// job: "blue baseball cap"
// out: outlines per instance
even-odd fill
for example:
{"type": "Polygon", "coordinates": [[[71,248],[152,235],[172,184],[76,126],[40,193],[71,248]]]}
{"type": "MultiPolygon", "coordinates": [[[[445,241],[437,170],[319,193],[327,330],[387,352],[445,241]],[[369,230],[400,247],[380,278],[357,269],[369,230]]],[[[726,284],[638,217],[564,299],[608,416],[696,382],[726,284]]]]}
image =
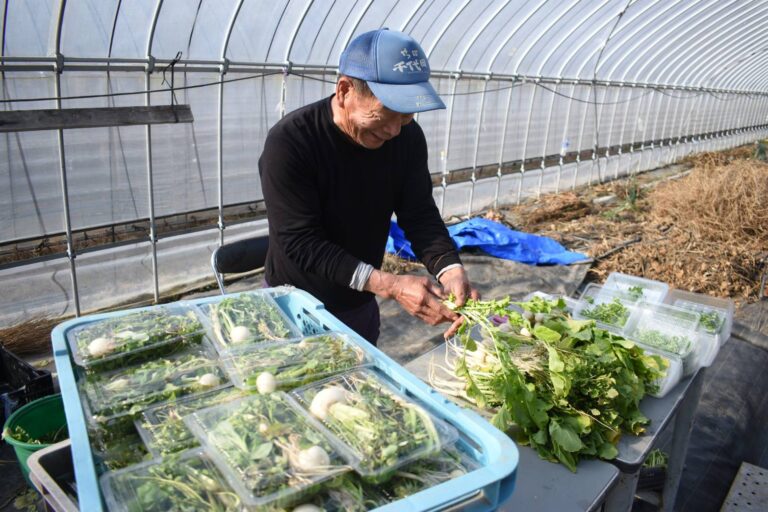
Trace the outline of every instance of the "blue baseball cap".
{"type": "Polygon", "coordinates": [[[340,56],[339,70],[341,74],[366,81],[374,95],[389,109],[401,113],[414,113],[447,108],[429,81],[430,69],[425,52],[413,38],[404,33],[384,28],[364,33],[354,39],[340,56]]]}

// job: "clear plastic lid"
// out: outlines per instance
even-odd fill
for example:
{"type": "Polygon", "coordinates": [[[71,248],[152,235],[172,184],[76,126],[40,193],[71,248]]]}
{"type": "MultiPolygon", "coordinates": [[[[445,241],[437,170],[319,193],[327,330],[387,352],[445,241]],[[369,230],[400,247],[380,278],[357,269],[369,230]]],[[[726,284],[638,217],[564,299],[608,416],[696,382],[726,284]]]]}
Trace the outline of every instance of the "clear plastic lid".
{"type": "Polygon", "coordinates": [[[268,395],[251,395],[226,404],[197,411],[185,416],[184,420],[206,451],[247,505],[261,507],[291,505],[321,490],[324,483],[349,470],[325,436],[305,416],[300,409],[285,393],[276,392],[268,395]]]}
{"type": "Polygon", "coordinates": [[[366,353],[345,334],[337,333],[326,333],[298,340],[276,344],[263,344],[250,346],[242,350],[233,351],[222,357],[222,361],[227,372],[236,386],[242,389],[268,393],[277,389],[289,389],[358,367],[369,362],[366,353]]]}
{"type": "Polygon", "coordinates": [[[674,306],[684,309],[700,313],[701,317],[698,325],[700,330],[709,334],[720,334],[726,323],[728,316],[728,311],[723,309],[685,300],[678,299],[674,301],[674,306]]]}
{"type": "Polygon", "coordinates": [[[136,420],[135,425],[145,444],[152,454],[156,456],[162,456],[194,448],[199,446],[197,439],[188,429],[182,418],[194,411],[235,400],[245,395],[240,390],[230,386],[209,392],[185,397],[179,400],[145,410],[136,420]]]}
{"type": "Polygon", "coordinates": [[[582,294],[578,304],[574,309],[573,316],[578,319],[590,319],[595,321],[598,327],[616,333],[621,334],[635,308],[638,299],[628,293],[589,284],[582,294]]]}
{"type": "Polygon", "coordinates": [[[362,369],[339,375],[298,389],[292,392],[310,417],[326,429],[339,453],[369,482],[380,482],[390,477],[394,470],[416,459],[438,453],[441,449],[454,443],[458,436],[457,431],[425,410],[422,406],[402,394],[372,370],[362,369]]]}
{"type": "Polygon", "coordinates": [[[113,421],[103,425],[88,425],[88,434],[95,461],[100,473],[109,470],[117,470],[152,458],[132,422],[113,421]]]}
{"type": "Polygon", "coordinates": [[[463,476],[479,468],[480,464],[464,453],[452,447],[449,447],[432,456],[417,460],[398,470],[390,480],[382,484],[379,489],[390,501],[400,500],[426,489],[463,476]]]}
{"type": "Polygon", "coordinates": [[[669,290],[668,284],[662,282],[616,272],[612,272],[608,277],[602,289],[612,289],[629,294],[632,297],[645,302],[656,304],[662,303],[669,290]]]}
{"type": "Polygon", "coordinates": [[[167,402],[184,396],[216,389],[229,384],[229,380],[217,362],[213,361],[211,353],[202,346],[164,358],[160,358],[137,365],[121,369],[85,375],[79,382],[81,397],[88,419],[96,423],[103,423],[123,415],[134,416],[149,406],[167,402]]]}
{"type": "Polygon", "coordinates": [[[244,346],[266,342],[282,341],[301,337],[301,333],[267,292],[249,292],[236,295],[230,295],[213,302],[207,302],[197,305],[198,310],[206,321],[211,332],[211,337],[216,345],[217,350],[221,353],[244,346]]]}
{"type": "Polygon", "coordinates": [[[637,312],[633,316],[625,331],[628,338],[643,346],[648,347],[678,356],[684,359],[690,355],[695,349],[697,337],[696,331],[700,317],[699,313],[662,304],[656,304],[640,303],[637,312]]]}
{"type": "Polygon", "coordinates": [[[69,330],[67,336],[71,352],[76,364],[89,370],[103,371],[118,368],[174,353],[190,345],[201,343],[204,335],[204,328],[192,309],[181,305],[166,305],[86,323],[69,330]]]}
{"type": "Polygon", "coordinates": [[[244,508],[240,499],[228,484],[219,471],[200,450],[194,450],[161,460],[157,459],[120,470],[106,473],[100,479],[100,484],[107,507],[109,511],[144,512],[155,512],[205,510],[241,512],[244,508]]]}

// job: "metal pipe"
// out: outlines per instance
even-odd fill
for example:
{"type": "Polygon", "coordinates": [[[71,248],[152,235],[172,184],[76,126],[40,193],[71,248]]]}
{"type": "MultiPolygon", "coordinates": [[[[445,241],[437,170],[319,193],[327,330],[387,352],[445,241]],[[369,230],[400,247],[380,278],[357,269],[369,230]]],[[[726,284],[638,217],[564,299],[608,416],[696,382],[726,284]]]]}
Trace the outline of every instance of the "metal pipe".
{"type": "Polygon", "coordinates": [[[585,130],[585,126],[587,115],[587,110],[590,105],[588,101],[591,96],[591,92],[587,94],[587,101],[584,102],[584,109],[581,115],[581,125],[578,138],[578,142],[576,148],[577,149],[576,166],[574,173],[571,190],[575,190],[577,184],[577,180],[580,166],[581,162],[581,152],[582,148],[583,136],[585,130]]]}
{"type": "MultiPolygon", "coordinates": [[[[596,87],[593,90],[596,105],[593,105],[594,120],[593,131],[593,141],[591,158],[589,183],[592,184],[592,178],[596,160],[598,157],[598,142],[599,126],[602,115],[602,109],[608,92],[607,87],[604,90],[602,100],[598,100],[598,91],[596,87]]],[[[598,168],[598,182],[602,184],[602,172],[598,161],[597,160],[598,168]]]]}
{"type": "Polygon", "coordinates": [[[502,133],[499,151],[499,156],[497,172],[497,179],[494,203],[494,209],[498,208],[501,181],[502,177],[503,159],[504,150],[508,125],[508,121],[511,108],[511,103],[513,92],[513,87],[509,88],[504,119],[504,124],[502,128],[502,133]]]}
{"type": "Polygon", "coordinates": [[[441,198],[440,211],[442,216],[444,213],[445,198],[447,189],[448,161],[449,151],[448,151],[450,139],[452,119],[457,85],[460,77],[460,73],[456,73],[452,87],[451,97],[448,108],[444,149],[442,154],[443,162],[441,185],[443,193],[441,198]]]}
{"type": "Polygon", "coordinates": [[[540,174],[537,189],[537,198],[540,198],[545,167],[545,162],[547,154],[547,148],[549,140],[549,135],[551,131],[551,122],[555,100],[556,100],[558,86],[556,83],[554,90],[551,94],[552,98],[547,117],[544,140],[543,139],[542,156],[540,166],[540,174]]]}
{"type": "MultiPolygon", "coordinates": [[[[626,129],[629,123],[629,114],[630,108],[634,100],[631,100],[635,92],[633,87],[627,95],[626,106],[622,120],[621,131],[619,140],[618,159],[616,169],[615,177],[618,178],[619,170],[621,168],[623,161],[623,145],[624,145],[626,129]]],[[[643,98],[638,98],[639,102],[643,98]]],[[[630,157],[630,165],[631,163],[631,155],[630,157]]]]}
{"type": "Polygon", "coordinates": [[[568,97],[568,103],[566,109],[566,114],[561,141],[561,148],[558,165],[558,172],[556,182],[555,193],[559,193],[563,167],[564,158],[570,146],[570,143],[568,137],[568,129],[570,121],[570,113],[573,106],[573,98],[575,94],[576,85],[572,83],[568,97]]]}
{"type": "Polygon", "coordinates": [[[475,146],[471,179],[472,184],[469,196],[467,217],[470,218],[472,214],[472,208],[476,182],[477,181],[476,174],[478,159],[480,134],[482,125],[486,94],[489,80],[485,80],[483,87],[483,91],[481,97],[481,101],[480,110],[475,139],[475,146]]]}
{"type": "MultiPolygon", "coordinates": [[[[616,116],[621,95],[623,91],[623,85],[619,85],[618,87],[613,87],[616,93],[612,100],[613,104],[613,110],[609,127],[606,145],[605,158],[606,159],[605,166],[606,175],[608,175],[611,149],[613,140],[613,133],[615,128],[616,116]]],[[[614,174],[614,179],[617,179],[618,166],[614,174]]]]}
{"type": "Polygon", "coordinates": [[[517,197],[517,204],[520,204],[525,171],[525,165],[527,149],[530,132],[530,127],[535,101],[536,93],[538,89],[536,82],[533,82],[533,91],[531,97],[531,101],[528,113],[523,147],[521,161],[520,172],[521,174],[517,197]]]}

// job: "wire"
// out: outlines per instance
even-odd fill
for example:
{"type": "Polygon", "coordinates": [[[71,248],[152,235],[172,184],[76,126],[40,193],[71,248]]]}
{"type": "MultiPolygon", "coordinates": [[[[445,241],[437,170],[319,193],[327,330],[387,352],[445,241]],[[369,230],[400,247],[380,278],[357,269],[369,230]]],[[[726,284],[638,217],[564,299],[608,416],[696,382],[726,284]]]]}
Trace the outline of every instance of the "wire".
{"type": "Polygon", "coordinates": [[[654,88],[651,88],[643,93],[620,101],[610,102],[599,102],[588,100],[581,99],[576,97],[567,95],[559,92],[554,89],[548,87],[537,82],[536,85],[551,92],[556,95],[568,99],[572,100],[579,103],[584,103],[594,105],[610,105],[626,103],[630,102],[643,97],[653,92],[654,88]]]}
{"type": "MultiPolygon", "coordinates": [[[[80,95],[72,96],[7,99],[0,100],[0,104],[9,103],[42,102],[40,101],[54,101],[59,99],[63,101],[74,100],[102,98],[109,98],[123,96],[139,95],[161,93],[167,93],[170,89],[152,89],[148,90],[108,93],[104,94],[80,95]]],[[[225,79],[199,84],[184,86],[175,88],[176,91],[201,88],[216,85],[254,79],[278,74],[282,74],[282,71],[274,71],[230,79],[225,79]]]]}

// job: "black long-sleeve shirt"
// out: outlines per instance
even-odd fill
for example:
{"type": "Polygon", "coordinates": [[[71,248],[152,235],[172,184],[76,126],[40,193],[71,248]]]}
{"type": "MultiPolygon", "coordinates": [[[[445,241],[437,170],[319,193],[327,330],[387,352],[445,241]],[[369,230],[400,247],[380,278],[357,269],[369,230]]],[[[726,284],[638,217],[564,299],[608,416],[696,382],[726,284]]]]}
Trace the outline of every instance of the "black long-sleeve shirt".
{"type": "Polygon", "coordinates": [[[332,312],[353,309],[373,299],[373,293],[353,291],[349,286],[354,271],[361,261],[380,269],[393,211],[412,244],[415,253],[434,276],[447,265],[461,262],[433,199],[431,181],[427,165],[427,146],[423,132],[415,121],[403,126],[400,134],[375,150],[367,149],[351,141],[333,122],[331,97],[306,106],[287,115],[269,131],[259,163],[262,188],[267,210],[270,242],[266,263],[266,280],[272,286],[290,284],[307,291],[323,302],[332,312]]]}

